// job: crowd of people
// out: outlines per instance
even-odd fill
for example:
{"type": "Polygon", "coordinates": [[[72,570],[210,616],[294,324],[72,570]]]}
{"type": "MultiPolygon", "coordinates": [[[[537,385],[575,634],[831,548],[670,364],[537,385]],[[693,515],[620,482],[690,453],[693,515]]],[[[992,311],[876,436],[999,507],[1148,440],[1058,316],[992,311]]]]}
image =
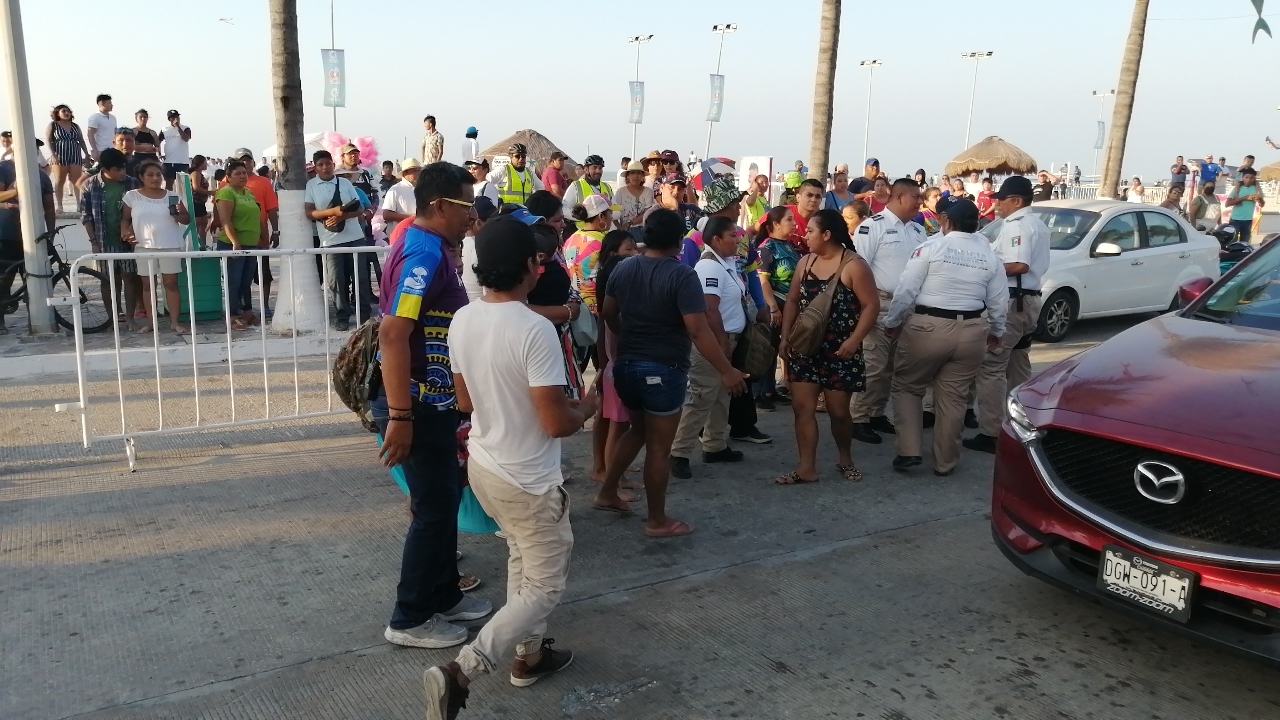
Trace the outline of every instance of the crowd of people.
{"type": "Polygon", "coordinates": [[[383,635],[393,644],[437,648],[464,644],[470,635],[457,622],[489,615],[493,604],[462,592],[480,581],[458,573],[457,510],[464,483],[500,528],[510,550],[507,602],[453,661],[426,671],[428,718],[452,718],[464,704],[471,681],[493,672],[514,645],[510,682],[524,687],[571,664],[574,655],[548,639],[546,619],[564,591],[573,543],[559,440],[591,424],[593,509],[627,515],[644,502],[646,536],[657,539],[689,535],[695,526],[668,511],[668,479],[692,477],[695,463],[735,463],[747,457],[733,442],[764,445],[774,440],[755,426],[760,413],[791,405],[798,452],[796,467],[774,481],[784,486],[819,481],[818,414],[826,412],[835,441],[837,478],[861,481],[852,442],[881,443],[883,433],[897,436],[893,470],[906,473],[923,464],[923,430],[933,426],[932,472],[943,477],[955,471],[962,447],[993,453],[1007,388],[1029,376],[1028,339],[1038,316],[1040,280],[1048,266],[1048,229],[1029,211],[1034,185],[1023,177],[944,189],[884,176],[875,157],[852,182],[842,168],[828,181],[802,178],[790,204],[770,206],[766,177],[753,178],[744,192],[733,176],[717,176],[694,193],[678,156],[668,150],[626,164],[618,188],[603,180],[604,160],[588,156],[580,176],[569,179],[558,154],[536,175],[523,145],[508,147],[509,162],[493,169],[480,157],[462,167],[441,161],[413,168],[399,200],[380,286],[379,378],[371,393],[383,464],[404,471],[412,510],[394,611],[383,635]],[[976,232],[987,214],[1006,218],[994,244],[976,232]],[[639,483],[627,480],[642,452],[639,483]],[[962,442],[966,422],[980,431],[962,442]]]}

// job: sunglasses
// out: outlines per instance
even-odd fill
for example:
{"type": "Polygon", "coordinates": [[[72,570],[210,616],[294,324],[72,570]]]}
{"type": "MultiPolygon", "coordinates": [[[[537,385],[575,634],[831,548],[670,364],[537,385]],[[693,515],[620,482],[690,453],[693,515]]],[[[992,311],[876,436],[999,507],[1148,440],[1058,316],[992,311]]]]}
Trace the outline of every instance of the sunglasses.
{"type": "Polygon", "coordinates": [[[132,136],[135,134],[133,130],[129,128],[118,128],[116,132],[117,135],[121,135],[132,136]]]}
{"type": "Polygon", "coordinates": [[[677,160],[662,160],[663,164],[677,164],[680,162],[677,160]]]}
{"type": "Polygon", "coordinates": [[[475,203],[449,198],[436,198],[439,200],[449,203],[461,206],[468,208],[473,208],[475,203]]]}

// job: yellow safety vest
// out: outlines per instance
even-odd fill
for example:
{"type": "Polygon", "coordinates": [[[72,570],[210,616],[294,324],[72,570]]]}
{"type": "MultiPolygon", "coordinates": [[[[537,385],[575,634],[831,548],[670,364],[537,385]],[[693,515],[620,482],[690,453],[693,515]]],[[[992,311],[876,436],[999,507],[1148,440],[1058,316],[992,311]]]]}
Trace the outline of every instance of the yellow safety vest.
{"type": "Polygon", "coordinates": [[[527,168],[522,171],[516,171],[509,163],[506,167],[507,181],[505,187],[499,189],[499,199],[504,203],[524,204],[529,196],[535,191],[534,183],[532,174],[527,168]]]}
{"type": "Polygon", "coordinates": [[[600,194],[607,199],[611,200],[613,192],[609,185],[602,180],[600,183],[600,191],[597,193],[585,179],[580,179],[576,181],[580,192],[579,205],[588,197],[594,194],[600,194]]]}

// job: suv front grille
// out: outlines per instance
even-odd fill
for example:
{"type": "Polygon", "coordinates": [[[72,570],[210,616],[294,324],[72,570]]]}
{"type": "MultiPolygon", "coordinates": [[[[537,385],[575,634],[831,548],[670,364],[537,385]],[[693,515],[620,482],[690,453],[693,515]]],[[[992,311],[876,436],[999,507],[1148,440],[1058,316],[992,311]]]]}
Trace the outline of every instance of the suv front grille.
{"type": "Polygon", "coordinates": [[[1280,551],[1280,480],[1195,459],[1161,453],[1125,443],[1060,429],[1048,429],[1041,441],[1041,446],[1061,484],[1078,497],[1138,525],[1186,540],[1264,551],[1280,551]],[[1175,505],[1157,503],[1141,495],[1135,486],[1134,475],[1137,464],[1145,460],[1160,460],[1179,468],[1186,480],[1186,495],[1175,505]]]}

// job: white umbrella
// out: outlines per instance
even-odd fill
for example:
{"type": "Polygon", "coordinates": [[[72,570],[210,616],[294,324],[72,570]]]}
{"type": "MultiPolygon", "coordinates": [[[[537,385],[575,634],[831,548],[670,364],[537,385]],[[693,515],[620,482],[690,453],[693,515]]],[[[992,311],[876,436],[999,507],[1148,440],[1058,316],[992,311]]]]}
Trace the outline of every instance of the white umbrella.
{"type": "MultiPolygon", "coordinates": [[[[324,133],[312,133],[304,135],[304,153],[308,159],[316,151],[325,149],[322,144],[324,133]]],[[[277,145],[273,144],[262,152],[262,156],[269,158],[275,158],[281,156],[277,145]]]]}

